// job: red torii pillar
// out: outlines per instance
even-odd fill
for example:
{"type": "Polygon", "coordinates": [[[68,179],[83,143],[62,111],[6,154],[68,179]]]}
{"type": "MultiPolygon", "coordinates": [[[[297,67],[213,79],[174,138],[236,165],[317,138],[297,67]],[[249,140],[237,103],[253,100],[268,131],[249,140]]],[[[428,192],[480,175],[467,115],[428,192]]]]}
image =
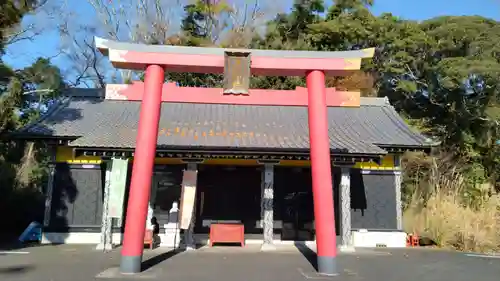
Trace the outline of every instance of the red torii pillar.
{"type": "Polygon", "coordinates": [[[326,97],[325,80],[325,74],[321,71],[315,70],[306,73],[306,80],[308,91],[308,113],[311,166],[315,224],[317,251],[317,261],[318,271],[323,274],[332,275],[337,274],[336,261],[337,250],[336,241],[335,218],[331,169],[330,150],[330,143],[329,139],[326,97]]]}
{"type": "MultiPolygon", "coordinates": [[[[192,102],[268,105],[308,105],[308,110],[311,158],[318,269],[320,274],[333,275],[337,273],[336,258],[337,254],[334,207],[327,114],[327,105],[348,106],[357,106],[352,96],[336,97],[332,104],[332,99],[327,101],[325,85],[325,72],[338,76],[347,74],[360,69],[361,59],[373,56],[373,49],[344,52],[309,52],[250,50],[237,50],[252,54],[251,67],[253,74],[268,75],[295,76],[306,75],[307,89],[307,99],[303,100],[301,95],[291,99],[287,97],[280,97],[280,101],[268,102],[272,99],[267,94],[253,96],[253,93],[243,99],[231,95],[223,96],[221,89],[186,88],[169,86],[180,90],[169,92],[167,86],[163,85],[164,69],[180,72],[223,73],[225,49],[217,48],[198,48],[163,46],[161,51],[155,46],[122,43],[96,38],[96,44],[103,54],[108,55],[114,67],[130,69],[146,69],[146,74],[143,92],[138,95],[137,91],[125,93],[129,86],[110,85],[110,94],[119,99],[128,99],[132,97],[142,100],[138,132],[132,174],[120,268],[122,273],[137,273],[141,271],[142,255],[147,213],[156,147],[161,106],[161,101],[192,102]],[[161,95],[166,87],[165,96],[161,95]]],[[[359,93],[357,103],[359,107],[359,93]]]]}
{"type": "Polygon", "coordinates": [[[141,268],[149,200],[156,152],[158,129],[161,112],[162,94],[162,88],[164,81],[164,68],[158,65],[149,65],[146,69],[144,81],[144,96],[141,105],[138,130],[136,142],[127,210],[134,210],[128,212],[126,218],[121,261],[120,268],[123,273],[134,273],[141,272],[141,268]]]}

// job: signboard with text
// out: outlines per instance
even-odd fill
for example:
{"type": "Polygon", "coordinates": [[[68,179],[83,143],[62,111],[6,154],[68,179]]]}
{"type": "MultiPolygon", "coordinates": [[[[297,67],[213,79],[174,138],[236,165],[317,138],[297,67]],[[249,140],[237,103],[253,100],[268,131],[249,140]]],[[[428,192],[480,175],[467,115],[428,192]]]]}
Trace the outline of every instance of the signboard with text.
{"type": "Polygon", "coordinates": [[[238,52],[225,52],[224,77],[224,94],[248,94],[250,85],[251,65],[251,58],[249,52],[238,52]]]}
{"type": "Polygon", "coordinates": [[[128,168],[128,161],[125,159],[111,159],[113,160],[107,165],[111,165],[110,172],[106,174],[110,175],[109,182],[109,192],[108,211],[109,217],[114,218],[122,218],[123,213],[124,197],[125,193],[127,176],[128,168]]]}
{"type": "Polygon", "coordinates": [[[179,216],[180,220],[179,224],[180,229],[189,229],[192,218],[194,214],[194,209],[195,205],[197,177],[197,171],[185,170],[183,174],[182,188],[181,199],[180,212],[179,216]]]}

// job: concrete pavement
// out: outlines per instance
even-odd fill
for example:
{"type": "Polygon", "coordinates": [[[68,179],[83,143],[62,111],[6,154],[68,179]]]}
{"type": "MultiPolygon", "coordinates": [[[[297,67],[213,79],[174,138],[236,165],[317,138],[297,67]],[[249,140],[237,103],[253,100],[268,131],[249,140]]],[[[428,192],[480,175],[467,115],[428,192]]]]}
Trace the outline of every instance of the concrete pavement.
{"type": "Polygon", "coordinates": [[[472,256],[450,251],[419,249],[374,249],[358,250],[354,253],[341,254],[338,258],[339,276],[327,277],[317,275],[314,268],[315,254],[308,250],[299,251],[291,246],[278,248],[275,252],[259,252],[257,247],[249,246],[245,249],[233,248],[204,248],[194,251],[177,253],[166,249],[145,250],[144,259],[144,272],[138,275],[128,276],[120,275],[118,271],[120,253],[118,249],[105,253],[96,251],[94,246],[59,245],[34,247],[7,252],[0,252],[0,280],[58,281],[119,280],[128,280],[199,281],[286,281],[321,280],[418,281],[441,281],[445,280],[462,281],[480,280],[485,281],[499,280],[500,272],[500,258],[484,256],[472,256]]]}

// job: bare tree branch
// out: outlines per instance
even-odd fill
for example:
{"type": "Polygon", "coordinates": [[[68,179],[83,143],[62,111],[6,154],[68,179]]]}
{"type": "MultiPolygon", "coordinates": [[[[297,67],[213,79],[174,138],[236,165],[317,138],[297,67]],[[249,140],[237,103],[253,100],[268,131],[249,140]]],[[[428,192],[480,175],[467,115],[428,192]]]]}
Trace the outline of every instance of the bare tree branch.
{"type": "MultiPolygon", "coordinates": [[[[184,16],[183,7],[193,1],[190,0],[88,0],[84,1],[95,11],[92,19],[87,16],[78,23],[78,11],[73,11],[65,14],[65,19],[60,21],[59,29],[64,42],[61,48],[69,65],[66,70],[73,86],[81,86],[104,87],[106,82],[128,83],[138,74],[129,70],[115,70],[93,47],[93,37],[97,35],[119,41],[162,45],[181,44],[183,39],[179,24],[184,16]]],[[[262,10],[257,0],[234,1],[231,7],[227,5],[218,7],[209,0],[196,0],[206,4],[207,21],[200,24],[209,33],[209,44],[214,45],[232,47],[248,47],[260,24],[264,23],[262,10]]]]}
{"type": "Polygon", "coordinates": [[[3,32],[5,41],[6,41],[6,45],[8,45],[19,42],[19,41],[28,40],[33,41],[35,37],[42,33],[39,31],[32,31],[34,30],[34,26],[35,25],[32,24],[28,25],[28,26],[12,30],[7,30],[3,32]]]}
{"type": "Polygon", "coordinates": [[[41,35],[44,31],[51,30],[53,24],[58,17],[49,1],[45,0],[41,1],[38,1],[36,6],[25,16],[20,24],[0,30],[4,38],[6,46],[19,42],[28,40],[29,41],[33,41],[37,36],[41,35]]]}

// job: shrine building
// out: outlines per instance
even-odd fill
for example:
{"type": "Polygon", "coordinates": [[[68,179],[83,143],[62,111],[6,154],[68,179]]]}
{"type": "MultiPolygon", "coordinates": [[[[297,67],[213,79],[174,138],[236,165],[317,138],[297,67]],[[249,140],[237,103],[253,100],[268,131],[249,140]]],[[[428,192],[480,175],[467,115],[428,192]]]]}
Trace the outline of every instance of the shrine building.
{"type": "Polygon", "coordinates": [[[403,231],[400,158],[405,151],[429,151],[435,143],[410,128],[385,98],[364,98],[357,92],[347,92],[325,87],[325,76],[346,76],[360,69],[362,59],[372,57],[374,49],[338,52],[285,51],[157,46],[123,43],[96,38],[96,46],[118,68],[145,70],[145,81],[122,85],[107,85],[106,89],[71,89],[66,91],[40,119],[17,132],[14,137],[26,140],[47,142],[51,148],[50,175],[47,188],[43,235],[43,243],[78,243],[95,244],[103,248],[123,242],[121,269],[124,273],[140,273],[145,229],[153,216],[158,219],[163,246],[172,246],[171,227],[183,229],[183,243],[188,247],[207,243],[212,226],[235,223],[244,231],[244,243],[260,243],[268,247],[278,243],[310,242],[318,245],[318,272],[326,274],[336,274],[336,241],[345,249],[356,247],[406,247],[406,235],[403,231]],[[164,72],[224,73],[224,89],[180,87],[173,83],[164,83],[164,72]],[[290,90],[249,89],[250,75],[306,76],[307,87],[290,90]]]}
{"type": "MultiPolygon", "coordinates": [[[[308,140],[307,108],[294,106],[262,106],[240,105],[163,103],[158,136],[158,143],[151,189],[150,214],[157,217],[162,228],[166,221],[173,202],[180,202],[182,174],[189,164],[198,170],[195,228],[195,235],[197,243],[206,243],[208,228],[213,221],[237,221],[245,224],[245,239],[259,243],[262,239],[263,175],[267,168],[272,174],[274,186],[273,214],[275,241],[313,241],[315,237],[308,140]]],[[[43,242],[52,243],[83,243],[98,244],[100,240],[106,163],[113,157],[126,157],[132,163],[140,108],[140,101],[105,99],[104,91],[97,89],[73,89],[67,93],[41,120],[24,128],[21,134],[27,138],[38,138],[54,143],[53,179],[48,190],[43,242]]],[[[361,98],[359,107],[328,107],[328,113],[337,235],[347,228],[353,230],[353,246],[369,246],[382,245],[404,247],[405,237],[402,232],[400,155],[407,150],[428,150],[432,146],[424,136],[411,130],[385,98],[361,98]],[[340,192],[343,185],[350,185],[350,218],[349,225],[342,225],[340,192]],[[358,232],[365,229],[369,232],[358,232]]],[[[114,241],[119,244],[124,220],[116,220],[114,227],[114,241]]],[[[127,191],[130,179],[128,172],[127,191]]]]}

